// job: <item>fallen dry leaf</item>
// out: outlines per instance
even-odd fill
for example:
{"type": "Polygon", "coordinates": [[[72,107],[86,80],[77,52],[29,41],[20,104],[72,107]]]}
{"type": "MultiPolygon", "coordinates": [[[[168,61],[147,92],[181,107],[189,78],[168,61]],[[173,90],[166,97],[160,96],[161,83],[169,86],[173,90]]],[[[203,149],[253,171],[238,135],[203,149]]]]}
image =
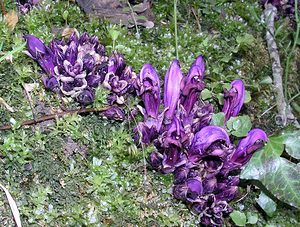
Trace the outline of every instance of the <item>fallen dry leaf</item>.
{"type": "Polygon", "coordinates": [[[7,23],[8,27],[12,30],[14,30],[16,26],[16,25],[18,22],[18,15],[16,11],[14,10],[12,10],[8,12],[5,16],[5,20],[7,23]]]}
{"type": "Polygon", "coordinates": [[[77,29],[75,28],[70,28],[69,27],[65,28],[62,32],[62,37],[67,38],[68,38],[75,32],[78,37],[79,35],[79,33],[77,29]]]}

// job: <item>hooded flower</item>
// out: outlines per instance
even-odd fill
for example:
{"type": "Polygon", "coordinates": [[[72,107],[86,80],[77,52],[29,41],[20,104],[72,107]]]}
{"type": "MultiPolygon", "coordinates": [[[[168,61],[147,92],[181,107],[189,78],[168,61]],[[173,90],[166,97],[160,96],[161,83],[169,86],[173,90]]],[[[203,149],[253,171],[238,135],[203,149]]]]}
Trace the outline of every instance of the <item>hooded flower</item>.
{"type": "Polygon", "coordinates": [[[205,153],[205,150],[217,141],[221,141],[225,143],[226,145],[230,145],[230,140],[228,135],[226,131],[222,128],[218,126],[207,126],[203,128],[197,133],[196,133],[192,143],[191,148],[190,150],[195,151],[197,151],[200,155],[205,153]]]}
{"type": "Polygon", "coordinates": [[[180,95],[180,84],[183,77],[178,60],[174,60],[171,64],[165,76],[164,87],[164,106],[166,109],[165,116],[169,121],[173,119],[180,95]]]}
{"type": "Polygon", "coordinates": [[[149,117],[156,118],[158,117],[160,102],[160,85],[159,78],[154,68],[149,64],[145,64],[142,68],[136,81],[137,93],[142,98],[145,108],[145,117],[149,117]]]}
{"type": "Polygon", "coordinates": [[[51,49],[46,46],[41,40],[36,37],[32,35],[25,35],[24,38],[26,40],[27,44],[27,50],[25,53],[32,58],[38,62],[38,63],[44,71],[46,73],[50,75],[53,73],[54,69],[53,57],[53,53],[51,49]]]}
{"type": "Polygon", "coordinates": [[[244,102],[245,94],[245,89],[244,84],[242,80],[235,80],[231,83],[232,87],[229,91],[225,89],[224,94],[224,105],[222,111],[225,115],[225,123],[230,117],[234,117],[237,116],[241,109],[244,102]]]}
{"type": "Polygon", "coordinates": [[[182,89],[181,96],[181,103],[183,106],[186,112],[189,113],[198,99],[199,93],[203,90],[205,85],[203,81],[204,73],[204,61],[202,56],[199,56],[192,65],[189,71],[187,76],[182,80],[181,85],[181,91],[182,89]]]}

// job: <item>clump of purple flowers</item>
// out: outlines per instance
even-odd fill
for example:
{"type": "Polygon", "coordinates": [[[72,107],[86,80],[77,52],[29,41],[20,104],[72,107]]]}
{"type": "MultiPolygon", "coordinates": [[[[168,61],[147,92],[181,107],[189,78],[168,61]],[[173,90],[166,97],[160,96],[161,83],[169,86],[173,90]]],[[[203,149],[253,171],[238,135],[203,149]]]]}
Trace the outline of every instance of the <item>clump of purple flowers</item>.
{"type": "MultiPolygon", "coordinates": [[[[101,84],[111,92],[108,98],[109,105],[116,104],[123,104],[124,100],[124,96],[133,91],[133,84],[136,76],[131,67],[126,65],[122,55],[115,52],[108,58],[105,48],[99,41],[97,37],[85,33],[79,37],[74,32],[68,40],[63,39],[61,40],[53,39],[47,47],[40,39],[32,35],[27,35],[24,37],[27,42],[27,54],[36,61],[47,75],[42,79],[46,88],[63,96],[71,97],[81,104],[85,105],[93,103],[95,96],[95,89],[101,84]]],[[[121,111],[114,108],[116,114],[121,111]]]]}
{"type": "Polygon", "coordinates": [[[40,0],[17,0],[16,2],[18,10],[23,14],[25,14],[29,12],[35,5],[39,4],[40,0]]]}
{"type": "MultiPolygon", "coordinates": [[[[182,74],[178,60],[173,61],[165,76],[163,100],[161,105],[160,83],[158,75],[153,67],[149,64],[144,65],[137,78],[135,86],[138,94],[142,99],[144,107],[139,107],[144,117],[144,121],[139,123],[134,130],[134,138],[136,143],[148,144],[153,143],[157,149],[149,155],[149,162],[153,168],[163,173],[173,173],[174,177],[173,196],[188,205],[192,211],[200,216],[201,224],[209,226],[220,226],[223,222],[223,216],[229,214],[232,210],[227,203],[236,197],[238,190],[239,177],[236,172],[247,163],[255,151],[262,147],[268,139],[264,131],[260,129],[253,129],[236,146],[232,141],[224,128],[210,125],[214,107],[209,103],[203,101],[198,97],[205,86],[203,79],[205,68],[203,56],[199,56],[192,65],[186,76],[182,74]]],[[[225,115],[225,123],[231,117],[237,116],[243,105],[245,93],[244,83],[240,80],[236,80],[231,83],[232,89],[224,91],[224,104],[223,111],[225,115]]]]}

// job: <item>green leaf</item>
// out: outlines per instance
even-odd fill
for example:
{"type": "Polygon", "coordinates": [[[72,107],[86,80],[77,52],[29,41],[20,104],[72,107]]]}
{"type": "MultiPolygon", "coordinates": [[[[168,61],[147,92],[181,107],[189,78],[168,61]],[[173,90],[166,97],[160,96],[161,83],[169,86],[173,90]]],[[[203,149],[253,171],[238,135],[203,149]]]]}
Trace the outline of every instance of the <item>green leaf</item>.
{"type": "Polygon", "coordinates": [[[253,44],[255,40],[256,39],[252,36],[254,35],[248,34],[247,33],[242,36],[237,36],[236,40],[239,45],[242,46],[249,46],[253,45],[253,44]]]}
{"type": "Polygon", "coordinates": [[[273,82],[271,77],[269,76],[264,77],[259,83],[262,84],[272,84],[273,82]]]}
{"type": "Polygon", "coordinates": [[[246,89],[245,95],[244,104],[249,103],[251,100],[251,95],[250,91],[247,91],[246,89]]]}
{"type": "Polygon", "coordinates": [[[252,126],[252,124],[249,116],[245,115],[244,116],[232,117],[226,122],[227,127],[231,134],[237,137],[243,137],[247,135],[250,130],[252,126]]]}
{"type": "Polygon", "coordinates": [[[295,131],[295,132],[288,134],[284,142],[286,146],[286,151],[289,155],[293,157],[293,158],[300,159],[300,131],[295,131]]]}
{"type": "Polygon", "coordinates": [[[212,119],[210,124],[213,125],[221,126],[222,127],[224,126],[225,116],[223,112],[218,112],[220,113],[214,114],[212,115],[212,119]]]}
{"type": "Polygon", "coordinates": [[[272,217],[274,214],[276,210],[277,205],[276,204],[274,201],[262,192],[260,193],[262,194],[260,194],[258,199],[256,199],[257,202],[261,208],[265,211],[268,216],[272,217]]]}
{"type": "Polygon", "coordinates": [[[201,96],[202,100],[206,100],[211,98],[212,96],[212,92],[210,90],[206,89],[205,89],[201,92],[201,96]]]}
{"type": "Polygon", "coordinates": [[[120,31],[114,29],[110,29],[112,30],[109,30],[109,33],[113,41],[116,41],[119,35],[120,35],[120,31]]]}
{"type": "Polygon", "coordinates": [[[267,145],[260,151],[253,155],[252,159],[250,161],[241,172],[241,179],[255,180],[259,180],[275,197],[284,202],[290,205],[295,207],[300,208],[300,173],[300,166],[293,163],[285,159],[280,157],[283,151],[284,147],[283,141],[285,136],[276,136],[274,137],[270,137],[267,145]]]}
{"type": "Polygon", "coordinates": [[[258,215],[255,213],[247,212],[247,224],[253,224],[253,225],[257,223],[258,219],[258,215]]]}
{"type": "Polygon", "coordinates": [[[238,226],[245,226],[246,224],[246,215],[243,213],[239,211],[233,211],[230,215],[231,218],[234,223],[238,226]]]}

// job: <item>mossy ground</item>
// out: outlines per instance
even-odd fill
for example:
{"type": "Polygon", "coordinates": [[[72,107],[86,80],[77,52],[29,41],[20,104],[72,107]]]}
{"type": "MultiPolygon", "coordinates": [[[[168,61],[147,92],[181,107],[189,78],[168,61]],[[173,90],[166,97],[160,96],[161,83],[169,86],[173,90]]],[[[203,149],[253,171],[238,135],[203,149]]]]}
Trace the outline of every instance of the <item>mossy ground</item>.
{"type": "MultiPolygon", "coordinates": [[[[185,205],[173,199],[171,195],[172,176],[162,175],[148,169],[144,159],[152,148],[147,148],[143,151],[134,145],[131,138],[132,124],[108,121],[96,115],[90,114],[83,116],[68,116],[62,119],[31,127],[0,132],[0,182],[5,185],[17,202],[24,226],[134,226],[192,226],[198,223],[197,217],[191,214],[185,205]]],[[[257,1],[226,3],[222,1],[191,1],[185,0],[179,2],[179,57],[182,68],[186,72],[196,56],[201,54],[205,56],[206,64],[205,82],[212,95],[209,99],[215,104],[217,113],[222,103],[221,94],[225,85],[234,79],[240,78],[245,81],[247,90],[251,95],[252,99],[242,110],[244,114],[250,115],[254,125],[263,128],[270,134],[278,129],[274,122],[275,113],[273,109],[262,115],[269,108],[275,103],[271,85],[266,79],[271,76],[271,67],[264,39],[264,27],[259,21],[261,10],[257,1]]],[[[34,9],[27,15],[19,17],[19,21],[14,31],[10,31],[2,17],[0,23],[0,44],[3,42],[2,53],[9,51],[23,43],[22,34],[34,34],[48,43],[54,36],[60,38],[62,29],[67,26],[75,28],[81,33],[86,32],[97,35],[102,43],[107,45],[109,54],[112,50],[112,41],[108,30],[115,29],[121,32],[116,42],[116,49],[124,54],[127,63],[137,72],[144,63],[152,63],[162,78],[171,60],[175,58],[172,6],[168,1],[154,1],[153,9],[156,16],[155,27],[150,30],[139,28],[140,37],[136,37],[136,31],[117,26],[112,27],[107,21],[86,17],[76,4],[66,1],[43,1],[42,6],[34,9]]],[[[41,81],[41,72],[36,63],[21,52],[14,55],[12,61],[4,61],[0,63],[0,96],[16,111],[12,113],[0,107],[0,125],[15,121],[19,123],[33,117],[33,112],[39,116],[60,108],[60,100],[52,93],[44,90],[41,81]],[[28,98],[24,91],[24,86],[29,83],[35,83],[39,86],[30,92],[33,107],[30,107],[28,98]]],[[[277,226],[300,225],[299,212],[281,205],[274,218],[267,218],[257,206],[254,198],[259,195],[253,189],[245,199],[234,205],[234,208],[259,213],[258,225],[273,224],[277,226]]],[[[6,199],[2,192],[0,202],[0,226],[13,226],[13,219],[6,199]]],[[[287,37],[280,33],[282,49],[290,39],[292,31],[289,30],[287,37]]],[[[136,100],[132,99],[127,102],[129,107],[136,104],[136,100]]],[[[6,10],[13,9],[12,3],[6,3],[6,10]]],[[[295,93],[295,86],[291,83],[291,94],[295,93]]],[[[297,63],[291,73],[297,72],[297,63]]],[[[282,20],[277,24],[285,26],[282,20]]],[[[228,218],[226,225],[232,224],[228,218]]]]}

